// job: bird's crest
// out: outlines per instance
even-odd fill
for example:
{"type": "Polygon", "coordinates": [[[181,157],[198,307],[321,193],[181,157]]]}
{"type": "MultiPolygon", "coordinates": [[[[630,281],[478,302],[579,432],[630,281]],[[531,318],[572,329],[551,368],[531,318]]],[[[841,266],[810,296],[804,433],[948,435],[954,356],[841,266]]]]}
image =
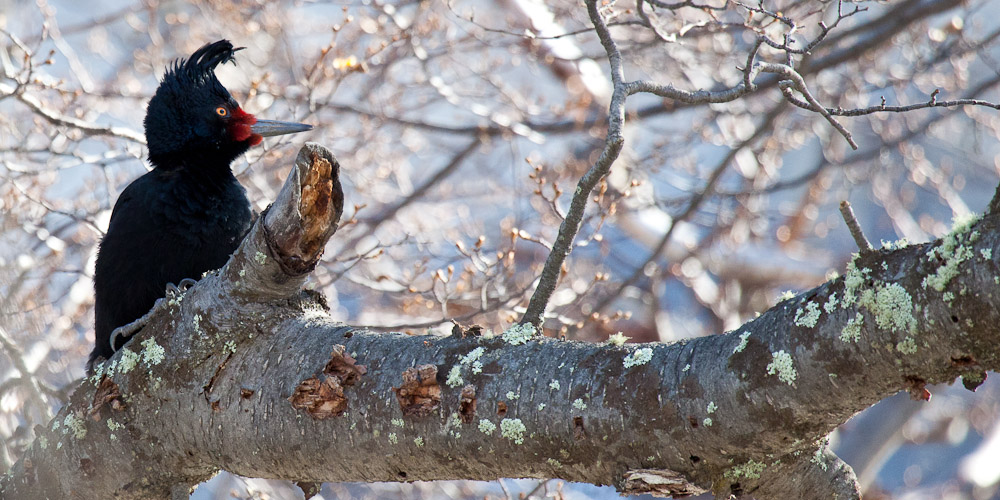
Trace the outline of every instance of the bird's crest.
{"type": "Polygon", "coordinates": [[[177,60],[164,76],[164,79],[175,78],[188,80],[192,84],[202,83],[215,78],[214,71],[218,65],[228,62],[235,62],[234,53],[245,48],[243,47],[235,48],[230,41],[223,39],[203,46],[192,54],[189,58],[177,60]]]}

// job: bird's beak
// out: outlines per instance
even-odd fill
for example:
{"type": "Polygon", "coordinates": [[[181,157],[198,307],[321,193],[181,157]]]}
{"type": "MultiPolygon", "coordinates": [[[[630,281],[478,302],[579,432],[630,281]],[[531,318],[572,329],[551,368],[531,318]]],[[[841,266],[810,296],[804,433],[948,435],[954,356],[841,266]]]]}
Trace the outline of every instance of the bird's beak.
{"type": "Polygon", "coordinates": [[[268,137],[301,132],[311,130],[314,126],[306,124],[271,120],[262,120],[258,119],[254,124],[250,125],[250,129],[252,133],[263,137],[268,137]]]}

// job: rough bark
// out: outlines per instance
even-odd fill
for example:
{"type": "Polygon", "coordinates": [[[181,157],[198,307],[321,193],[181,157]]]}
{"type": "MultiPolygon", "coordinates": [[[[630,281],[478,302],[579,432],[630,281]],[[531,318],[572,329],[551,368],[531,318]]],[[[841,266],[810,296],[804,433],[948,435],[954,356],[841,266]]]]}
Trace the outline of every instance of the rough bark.
{"type": "Polygon", "coordinates": [[[94,377],[85,381],[0,485],[4,498],[168,498],[224,469],[241,475],[313,482],[551,477],[616,486],[628,493],[684,494],[704,491],[767,498],[859,498],[853,472],[822,445],[822,438],[857,412],[900,390],[925,398],[924,384],[950,382],[963,375],[968,386],[999,366],[995,325],[1000,323],[996,251],[1000,245],[1000,217],[992,214],[933,243],[864,253],[845,276],[780,303],[734,332],[672,344],[594,344],[514,335],[485,336],[473,328],[444,337],[373,333],[331,322],[319,297],[298,290],[333,229],[342,207],[336,160],[319,146],[306,146],[277,202],[256,225],[229,263],[170,304],[94,377]]]}

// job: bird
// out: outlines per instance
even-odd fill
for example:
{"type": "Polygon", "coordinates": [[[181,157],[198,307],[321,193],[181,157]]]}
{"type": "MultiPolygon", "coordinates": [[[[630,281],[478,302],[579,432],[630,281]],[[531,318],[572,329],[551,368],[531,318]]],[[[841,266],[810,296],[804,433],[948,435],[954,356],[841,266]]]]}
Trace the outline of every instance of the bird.
{"type": "Polygon", "coordinates": [[[175,283],[188,285],[205,273],[223,266],[250,229],[253,214],[245,189],[232,173],[231,163],[266,137],[306,131],[313,127],[307,124],[259,119],[243,110],[214,73],[219,64],[235,62],[234,54],[241,49],[224,39],[202,46],[186,59],[179,59],[169,65],[147,106],[144,127],[151,170],[130,183],[120,194],[114,206],[107,231],[99,244],[94,273],[95,307],[95,344],[87,364],[88,373],[99,362],[112,356],[128,339],[113,333],[116,329],[141,317],[169,290],[177,290],[175,283]]]}

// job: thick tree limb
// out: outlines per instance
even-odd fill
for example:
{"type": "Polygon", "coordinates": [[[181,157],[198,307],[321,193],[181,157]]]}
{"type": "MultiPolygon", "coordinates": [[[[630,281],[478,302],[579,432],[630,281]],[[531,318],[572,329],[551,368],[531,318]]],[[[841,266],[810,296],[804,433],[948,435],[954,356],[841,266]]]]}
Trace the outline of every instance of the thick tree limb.
{"type": "Polygon", "coordinates": [[[304,148],[282,194],[221,272],[207,276],[150,323],[94,377],[83,384],[0,485],[7,498],[167,498],[223,469],[243,475],[311,482],[552,477],[617,486],[627,492],[747,494],[759,498],[859,498],[852,470],[828,452],[820,439],[855,413],[900,390],[926,398],[925,385],[964,378],[967,385],[1000,366],[994,326],[1000,321],[996,250],[1000,245],[1000,216],[992,214],[935,242],[894,250],[871,251],[858,259],[844,276],[781,303],[734,332],[680,343],[619,346],[504,336],[484,339],[467,330],[445,338],[372,333],[332,323],[316,298],[297,292],[329,233],[318,220],[334,226],[342,208],[336,160],[317,145],[304,148]]]}
{"type": "Polygon", "coordinates": [[[760,498],[858,498],[853,472],[827,451],[820,439],[856,412],[903,388],[922,398],[925,384],[976,378],[1000,365],[992,326],[1000,320],[1000,297],[994,296],[997,264],[991,253],[1000,243],[1000,217],[994,214],[935,243],[867,254],[854,263],[847,275],[780,304],[735,332],[681,343],[621,346],[466,335],[463,331],[446,338],[371,333],[331,323],[320,304],[297,290],[331,230],[318,230],[317,219],[334,226],[342,208],[336,159],[312,144],[304,149],[278,200],[221,272],[207,277],[152,322],[93,378],[84,383],[2,484],[4,495],[14,498],[167,498],[223,469],[244,475],[314,482],[548,477],[615,485],[627,492],[748,494],[760,498]]]}

